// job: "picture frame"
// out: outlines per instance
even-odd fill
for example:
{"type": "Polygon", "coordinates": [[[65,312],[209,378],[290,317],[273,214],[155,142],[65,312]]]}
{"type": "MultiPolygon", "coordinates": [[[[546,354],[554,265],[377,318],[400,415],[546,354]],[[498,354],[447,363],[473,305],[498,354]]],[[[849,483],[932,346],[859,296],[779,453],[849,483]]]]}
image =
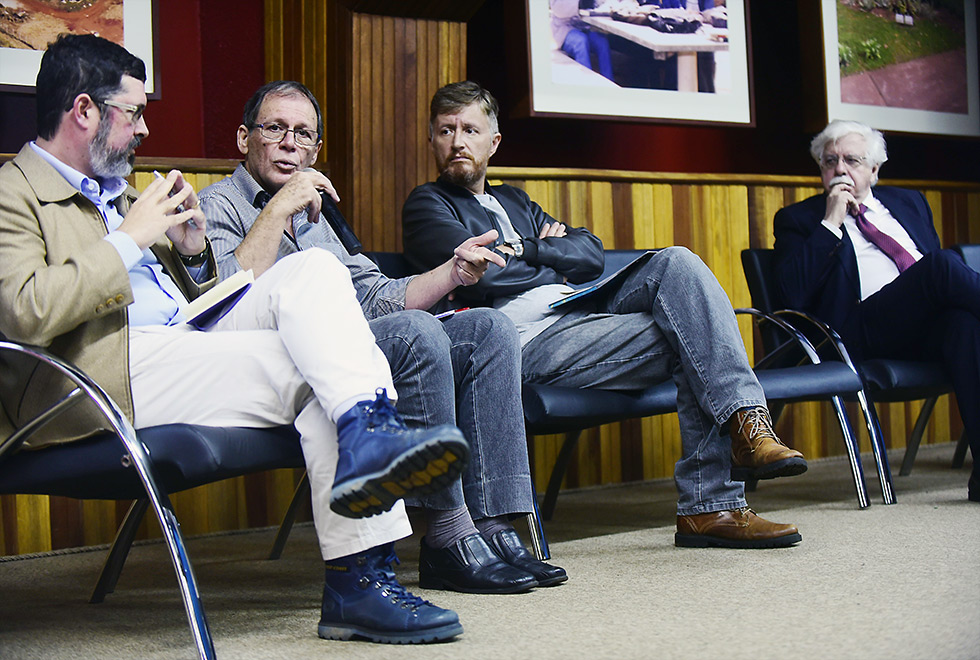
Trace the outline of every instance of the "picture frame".
{"type": "MultiPolygon", "coordinates": [[[[962,30],[964,39],[962,56],[950,51],[894,64],[890,67],[905,67],[901,85],[897,85],[901,69],[886,67],[842,75],[842,61],[865,59],[871,67],[876,49],[892,49],[906,29],[911,37],[913,29],[925,29],[927,18],[894,12],[891,8],[877,11],[877,19],[895,22],[898,39],[885,40],[868,31],[869,39],[860,43],[858,49],[846,43],[841,47],[842,38],[850,28],[839,20],[842,12],[857,11],[841,0],[821,0],[823,43],[823,65],[825,81],[827,120],[843,119],[859,121],[880,130],[904,133],[962,136],[980,136],[980,95],[978,89],[976,6],[974,0],[963,0],[962,30]]],[[[846,20],[854,20],[852,13],[846,20]]]]}
{"type": "MultiPolygon", "coordinates": [[[[146,92],[149,99],[160,99],[160,74],[158,64],[158,57],[156,8],[157,0],[117,0],[122,10],[122,30],[123,40],[121,44],[145,63],[147,76],[146,92]]],[[[8,92],[33,93],[42,55],[47,44],[23,42],[25,47],[0,47],[0,91],[8,92]]],[[[52,14],[44,18],[52,25],[48,42],[56,37],[59,23],[59,12],[66,15],[68,10],[52,9],[52,14]]],[[[86,18],[95,29],[109,24],[113,29],[118,21],[105,19],[106,12],[86,18]]],[[[116,10],[116,3],[106,3],[106,11],[116,10]]],[[[84,31],[84,21],[82,30],[77,29],[79,22],[76,18],[73,28],[78,32],[84,31]]],[[[116,29],[102,35],[111,38],[116,29]]],[[[15,39],[8,34],[8,39],[15,39]]]]}
{"type": "Polygon", "coordinates": [[[595,32],[608,39],[613,56],[613,81],[577,62],[556,43],[552,28],[552,3],[548,0],[526,0],[529,82],[528,106],[530,116],[568,117],[673,123],[755,125],[748,13],[748,0],[727,0],[727,28],[714,28],[706,24],[697,34],[666,34],[646,25],[634,24],[603,15],[591,16],[589,10],[582,10],[579,18],[587,24],[586,32],[595,32]],[[706,90],[705,73],[709,76],[711,88],[706,90]],[[661,76],[652,84],[648,81],[655,76],[661,76]]]}

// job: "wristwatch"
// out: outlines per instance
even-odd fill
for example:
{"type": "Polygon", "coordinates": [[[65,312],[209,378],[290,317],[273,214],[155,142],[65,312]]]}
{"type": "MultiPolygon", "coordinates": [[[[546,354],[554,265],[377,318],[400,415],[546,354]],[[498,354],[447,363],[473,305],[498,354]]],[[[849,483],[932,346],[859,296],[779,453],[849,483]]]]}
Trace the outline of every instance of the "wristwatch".
{"type": "Polygon", "coordinates": [[[198,267],[203,265],[207,262],[211,246],[209,241],[206,238],[206,244],[204,250],[195,255],[185,255],[177,252],[177,255],[185,267],[198,267]]]}
{"type": "Polygon", "coordinates": [[[524,250],[523,239],[512,240],[504,241],[504,244],[512,250],[515,257],[519,259],[523,258],[524,250]]]}

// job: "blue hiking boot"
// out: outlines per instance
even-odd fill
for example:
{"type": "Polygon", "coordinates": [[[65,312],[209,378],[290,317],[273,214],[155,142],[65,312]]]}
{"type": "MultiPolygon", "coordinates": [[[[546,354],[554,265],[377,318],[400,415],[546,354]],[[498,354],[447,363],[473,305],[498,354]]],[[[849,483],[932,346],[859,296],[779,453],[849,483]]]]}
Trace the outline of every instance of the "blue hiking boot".
{"type": "Polygon", "coordinates": [[[392,542],[357,554],[325,562],[325,582],[321,618],[318,627],[318,635],[323,639],[349,640],[356,637],[380,643],[411,644],[445,641],[462,633],[463,629],[455,612],[438,607],[414,595],[399,584],[391,568],[392,563],[397,563],[392,542]]]}
{"type": "Polygon", "coordinates": [[[350,518],[364,518],[388,511],[399,498],[424,496],[441,490],[455,481],[465,469],[470,455],[469,447],[460,430],[451,424],[425,429],[408,429],[401,419],[383,388],[378,388],[375,401],[361,401],[337,421],[339,453],[336,474],[331,494],[330,508],[337,514],[350,518]]]}

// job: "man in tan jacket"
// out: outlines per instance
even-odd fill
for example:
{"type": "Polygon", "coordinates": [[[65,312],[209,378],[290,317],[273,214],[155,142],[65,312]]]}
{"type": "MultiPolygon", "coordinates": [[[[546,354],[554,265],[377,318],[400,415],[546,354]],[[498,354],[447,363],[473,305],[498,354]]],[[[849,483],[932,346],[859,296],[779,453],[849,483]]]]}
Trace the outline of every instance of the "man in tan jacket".
{"type": "MultiPolygon", "coordinates": [[[[462,632],[457,615],[412,595],[398,583],[391,569],[394,541],[411,533],[401,497],[430,493],[456,480],[468,459],[469,447],[455,426],[409,431],[396,413],[388,394],[394,395],[389,368],[361,312],[347,269],[326,251],[314,250],[283,260],[262,274],[227,314],[204,332],[185,322],[187,302],[214,284],[216,271],[196,194],[176,170],[154,181],[139,195],[126,184],[136,148],[149,132],[142,114],[146,105],[144,64],[122,47],[93,35],[63,35],[45,52],[37,80],[38,138],[0,169],[0,333],[8,339],[43,346],[89,373],[120,405],[137,428],[175,422],[219,426],[272,426],[293,423],[299,432],[312,488],[314,517],[326,575],[319,635],[326,638],[362,637],[381,642],[417,643],[448,639],[462,632]],[[421,468],[434,478],[423,483],[412,476],[421,468]]],[[[76,415],[70,432],[34,444],[78,439],[99,429],[93,415],[76,415]]],[[[3,402],[4,427],[17,426],[34,396],[3,402]]],[[[50,384],[27,378],[29,392],[41,395],[50,384]]]]}

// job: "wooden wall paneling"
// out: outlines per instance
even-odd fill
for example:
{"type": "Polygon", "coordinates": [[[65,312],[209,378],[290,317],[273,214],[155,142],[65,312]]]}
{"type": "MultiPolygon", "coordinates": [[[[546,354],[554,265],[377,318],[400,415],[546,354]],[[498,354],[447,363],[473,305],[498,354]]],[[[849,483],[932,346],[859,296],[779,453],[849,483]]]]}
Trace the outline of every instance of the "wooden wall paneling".
{"type": "Polygon", "coordinates": [[[114,537],[121,519],[118,514],[117,503],[113,501],[99,500],[88,500],[81,503],[82,512],[81,516],[83,523],[83,541],[80,545],[92,545],[109,542],[114,537]]]}
{"type": "Polygon", "coordinates": [[[51,549],[51,526],[49,502],[49,497],[41,495],[14,495],[16,514],[16,539],[18,552],[25,553],[47,550],[51,549]]]}
{"type": "Polygon", "coordinates": [[[612,182],[593,181],[586,184],[587,203],[584,210],[587,212],[591,227],[591,231],[602,239],[604,244],[616,246],[614,222],[614,208],[612,196],[612,182]]]}
{"type": "Polygon", "coordinates": [[[619,424],[600,427],[600,449],[601,469],[597,484],[622,482],[623,478],[621,457],[623,450],[623,434],[624,428],[630,422],[624,422],[619,424]]]}

